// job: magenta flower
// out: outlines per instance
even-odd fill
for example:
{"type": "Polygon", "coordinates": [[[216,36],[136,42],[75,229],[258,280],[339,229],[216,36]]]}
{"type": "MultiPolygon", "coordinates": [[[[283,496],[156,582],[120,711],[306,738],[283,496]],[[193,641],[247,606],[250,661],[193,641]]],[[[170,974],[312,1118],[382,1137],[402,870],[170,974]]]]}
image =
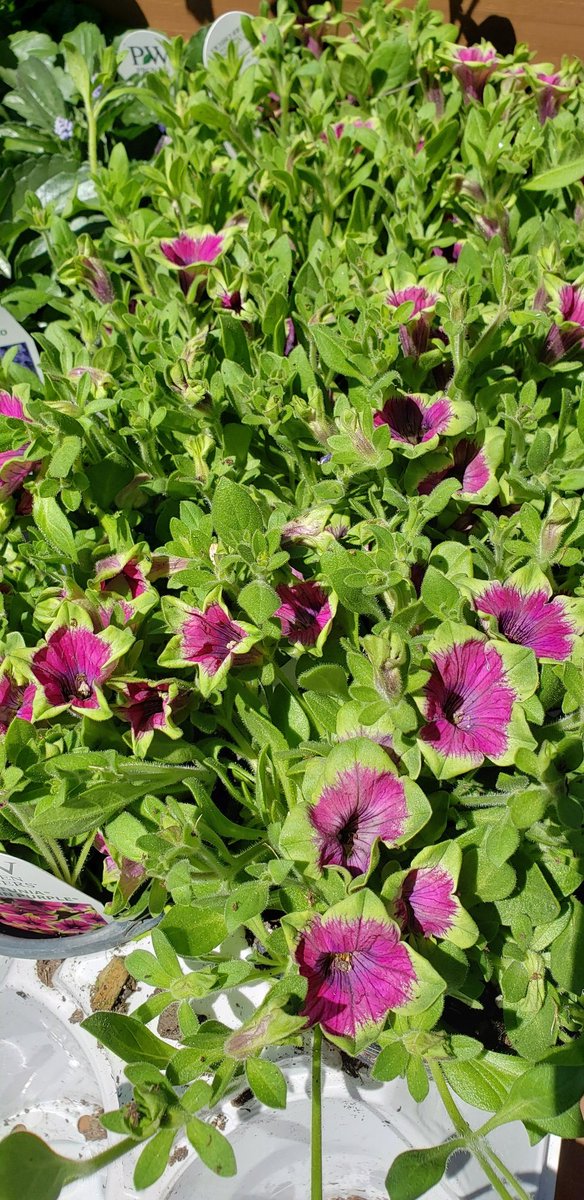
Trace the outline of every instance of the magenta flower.
{"type": "Polygon", "coordinates": [[[427,348],[431,327],[431,315],[439,298],[436,294],[429,292],[423,285],[415,285],[396,291],[388,293],[386,300],[389,307],[398,308],[406,302],[413,302],[413,311],[407,322],[399,325],[399,338],[403,353],[408,357],[419,357],[427,348]]]}
{"type": "Polygon", "coordinates": [[[84,904],[15,898],[1,898],[0,903],[0,924],[28,932],[57,937],[63,935],[81,934],[107,924],[106,920],[89,905],[84,904]]]}
{"type": "Polygon", "coordinates": [[[417,977],[407,949],[400,941],[397,926],[374,919],[329,917],[315,919],[301,937],[296,950],[296,957],[301,975],[308,980],[308,991],[302,1012],[311,1025],[320,1024],[325,1032],[335,1036],[354,1037],[360,1027],[378,1023],[390,1010],[402,1007],[411,998],[417,977]]]}
{"type": "Polygon", "coordinates": [[[485,86],[497,67],[499,61],[493,47],[456,47],[453,68],[453,72],[461,86],[465,102],[469,103],[472,99],[482,102],[485,86]]]}
{"type": "Polygon", "coordinates": [[[416,395],[407,395],[400,397],[392,397],[387,400],[382,410],[374,413],[374,426],[388,425],[393,439],[398,441],[415,445],[422,443],[447,430],[452,414],[452,409],[449,401],[444,398],[427,405],[416,395]]]}
{"type": "Polygon", "coordinates": [[[134,612],[131,602],[148,590],[148,582],[139,561],[136,557],[129,557],[125,562],[123,556],[112,555],[96,563],[95,576],[100,592],[112,598],[110,604],[101,608],[100,612],[105,624],[109,623],[114,603],[118,601],[126,620],[130,620],[134,612]]]}
{"type": "Polygon", "coordinates": [[[93,844],[94,848],[103,855],[107,884],[117,884],[122,894],[127,898],[137,889],[145,874],[145,868],[141,863],[123,856],[120,867],[113,857],[103,835],[99,831],[95,836],[93,844]]]}
{"type": "MultiPolygon", "coordinates": [[[[6,499],[20,488],[27,476],[39,468],[40,462],[21,461],[31,442],[25,442],[17,448],[0,452],[0,501],[6,499]]],[[[25,414],[22,403],[19,398],[4,391],[0,391],[0,415],[12,419],[17,419],[27,423],[30,419],[25,414]]]]}
{"type": "Polygon", "coordinates": [[[318,850],[320,867],[339,865],[345,867],[355,876],[364,873],[369,865],[372,848],[376,838],[393,845],[402,836],[407,816],[406,801],[402,781],[390,772],[381,773],[355,762],[354,767],[340,772],[334,784],[324,787],[317,801],[309,810],[309,818],[315,832],[315,839],[318,850]]]}
{"type": "Polygon", "coordinates": [[[116,710],[116,715],[131,725],[133,737],[138,742],[157,730],[165,733],[174,732],[171,723],[173,715],[185,704],[186,697],[179,694],[177,684],[173,681],[150,682],[145,680],[131,680],[117,685],[124,702],[116,710]]]}
{"type": "MultiPolygon", "coordinates": [[[[206,611],[191,609],[182,627],[182,652],[187,662],[200,664],[204,672],[210,676],[215,675],[221,666],[229,659],[236,648],[246,637],[246,631],[230,618],[229,614],[217,603],[212,603],[206,611]]],[[[239,656],[241,663],[244,656],[239,656]]]]}
{"type": "Polygon", "coordinates": [[[492,615],[496,618],[499,631],[511,642],[531,648],[538,657],[562,661],[571,655],[575,631],[566,613],[564,601],[560,597],[550,598],[542,588],[526,594],[512,584],[494,583],[473,602],[478,612],[492,615]]]}
{"type": "Polygon", "coordinates": [[[30,720],[32,715],[32,701],[35,689],[33,685],[19,685],[7,674],[3,674],[0,678],[0,734],[5,734],[11,722],[16,716],[24,720],[30,720]]]}
{"type": "Polygon", "coordinates": [[[113,668],[109,661],[111,657],[111,647],[98,636],[86,628],[60,626],[48,637],[47,643],[35,652],[32,658],[32,671],[51,708],[70,708],[76,711],[96,710],[101,706],[95,689],[107,679],[113,668]]]}
{"type": "Polygon", "coordinates": [[[224,234],[207,233],[197,237],[193,237],[185,233],[181,234],[171,241],[163,241],[160,245],[162,252],[169,262],[181,268],[179,276],[182,289],[185,295],[198,272],[187,268],[202,267],[213,264],[223,251],[224,239],[224,234]]]}
{"type": "Polygon", "coordinates": [[[315,645],[321,633],[332,619],[333,613],[327,594],[321,586],[313,580],[302,580],[291,585],[279,584],[276,589],[282,603],[273,615],[280,620],[283,635],[293,642],[297,642],[305,646],[315,645]]]}
{"type": "Polygon", "coordinates": [[[570,324],[571,328],[562,328],[554,322],[547,336],[543,352],[543,361],[548,364],[553,364],[558,361],[566,354],[576,348],[580,349],[584,348],[584,292],[573,285],[565,285],[560,289],[559,298],[559,305],[561,320],[570,324]]]}
{"type": "Polygon", "coordinates": [[[454,447],[453,459],[450,465],[431,473],[419,483],[417,489],[419,494],[430,494],[443,479],[454,478],[460,481],[460,492],[472,494],[478,493],[488,483],[490,476],[490,472],[484,452],[476,443],[467,439],[463,439],[454,447]]]}
{"type": "Polygon", "coordinates": [[[425,690],[426,697],[425,712],[428,723],[420,731],[421,738],[441,755],[450,758],[469,759],[478,765],[486,755],[495,759],[505,753],[508,743],[508,731],[515,694],[509,685],[500,654],[493,646],[477,640],[470,640],[433,655],[433,670],[425,690]]]}
{"type": "Polygon", "coordinates": [[[438,866],[417,867],[409,871],[404,880],[396,904],[399,922],[403,929],[424,937],[443,937],[451,929],[458,912],[458,906],[454,897],[454,882],[448,871],[438,866]]]}

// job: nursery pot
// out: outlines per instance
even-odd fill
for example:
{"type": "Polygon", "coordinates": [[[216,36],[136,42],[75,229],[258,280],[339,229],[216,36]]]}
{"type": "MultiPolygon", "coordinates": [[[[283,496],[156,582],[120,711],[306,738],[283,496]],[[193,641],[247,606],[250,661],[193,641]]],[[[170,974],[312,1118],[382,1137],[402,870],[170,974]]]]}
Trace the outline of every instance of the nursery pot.
{"type": "MultiPolygon", "coordinates": [[[[433,1084],[426,1100],[420,1105],[413,1101],[403,1080],[380,1084],[370,1078],[368,1070],[345,1072],[336,1051],[326,1048],[322,1099],[324,1200],[387,1200],[386,1175],[393,1160],[400,1152],[423,1145],[436,1145],[453,1133],[433,1084]]],[[[310,1059],[302,1054],[278,1061],[287,1078],[288,1094],[286,1110],[269,1109],[259,1104],[245,1088],[223,1104],[213,1118],[233,1146],[237,1163],[237,1176],[218,1179],[190,1152],[166,1184],[146,1191],[143,1200],[189,1200],[199,1195],[216,1200],[310,1200],[310,1059]]],[[[492,1144],[534,1200],[553,1200],[559,1139],[549,1137],[531,1148],[525,1129],[516,1123],[492,1134],[492,1144]]],[[[427,1200],[451,1200],[455,1197],[494,1200],[495,1195],[476,1161],[464,1153],[452,1158],[443,1181],[427,1192],[427,1200]]],[[[486,1116],[461,1103],[462,1111],[476,1127],[486,1116]]]]}

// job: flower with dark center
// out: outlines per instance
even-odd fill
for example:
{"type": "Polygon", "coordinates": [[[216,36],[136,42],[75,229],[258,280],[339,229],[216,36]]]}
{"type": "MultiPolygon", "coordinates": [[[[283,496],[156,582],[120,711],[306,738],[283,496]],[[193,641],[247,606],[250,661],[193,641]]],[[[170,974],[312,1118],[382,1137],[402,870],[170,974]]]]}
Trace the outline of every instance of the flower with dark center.
{"type": "Polygon", "coordinates": [[[387,425],[394,440],[414,445],[427,441],[437,435],[446,431],[452,416],[452,408],[450,403],[445,397],[430,404],[425,404],[419,396],[411,395],[398,397],[390,397],[385,403],[383,409],[374,413],[374,426],[387,425]]]}
{"type": "Polygon", "coordinates": [[[538,658],[548,658],[558,662],[568,658],[572,651],[576,632],[566,612],[565,600],[561,597],[550,597],[543,588],[525,592],[510,584],[493,583],[479,596],[475,598],[474,605],[479,613],[493,615],[496,619],[499,632],[511,642],[531,648],[538,658]]]}
{"type": "Polygon", "coordinates": [[[462,643],[457,643],[433,656],[433,668],[425,692],[425,713],[427,720],[420,733],[422,739],[444,757],[471,761],[479,765],[485,756],[496,758],[504,754],[508,746],[509,726],[515,695],[508,681],[501,656],[495,647],[482,641],[472,639],[462,643]]]}

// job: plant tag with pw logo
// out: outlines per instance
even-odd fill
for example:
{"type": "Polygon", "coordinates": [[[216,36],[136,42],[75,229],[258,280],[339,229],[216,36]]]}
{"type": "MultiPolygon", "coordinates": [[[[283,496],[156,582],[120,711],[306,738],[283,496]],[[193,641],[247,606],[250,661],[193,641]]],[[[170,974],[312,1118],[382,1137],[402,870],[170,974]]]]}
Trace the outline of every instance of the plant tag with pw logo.
{"type": "Polygon", "coordinates": [[[10,350],[16,346],[16,354],[13,361],[18,365],[31,370],[36,373],[38,377],[42,379],[42,374],[39,364],[39,356],[37,348],[32,338],[14,317],[4,308],[0,306],[0,359],[10,350]]]}
{"type": "Polygon", "coordinates": [[[141,76],[150,72],[163,69],[170,73],[171,66],[167,51],[169,39],[162,34],[149,29],[128,32],[124,35],[119,44],[118,50],[123,56],[118,68],[118,74],[124,79],[129,79],[136,75],[141,76]]]}
{"type": "Polygon", "coordinates": [[[209,28],[204,41],[202,53],[204,67],[208,66],[210,59],[216,55],[226,55],[230,43],[234,43],[236,49],[243,61],[243,66],[247,67],[256,61],[253,53],[253,49],[244,32],[241,24],[242,18],[251,14],[239,11],[225,13],[218,17],[209,28]]]}
{"type": "Polygon", "coordinates": [[[53,937],[78,935],[111,923],[111,919],[104,914],[103,906],[84,893],[31,863],[17,858],[10,853],[0,853],[0,933],[16,936],[34,936],[53,937]]]}

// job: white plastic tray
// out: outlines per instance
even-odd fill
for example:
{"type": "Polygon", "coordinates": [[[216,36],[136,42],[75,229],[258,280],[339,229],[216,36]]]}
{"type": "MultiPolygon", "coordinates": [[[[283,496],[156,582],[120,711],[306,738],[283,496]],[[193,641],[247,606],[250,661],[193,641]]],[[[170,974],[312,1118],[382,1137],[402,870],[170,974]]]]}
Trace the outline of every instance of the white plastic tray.
{"type": "MultiPolygon", "coordinates": [[[[96,976],[112,956],[111,952],[80,959],[68,959],[55,970],[51,987],[40,981],[34,962],[0,959],[0,1129],[3,1135],[19,1124],[45,1138],[61,1154],[86,1157],[105,1148],[109,1141],[87,1141],[78,1128],[79,1118],[115,1107],[124,1082],[123,1065],[78,1026],[70,1016],[90,1013],[89,994],[96,976]]],[[[304,1057],[287,1055],[279,1061],[288,1078],[288,1103],[285,1111],[267,1110],[252,1100],[240,1105],[227,1101],[222,1108],[222,1128],[233,1144],[239,1168],[236,1178],[218,1180],[200,1162],[183,1137],[175,1146],[187,1151],[156,1186],[137,1194],[132,1185],[132,1160],[116,1163],[106,1172],[68,1187],[64,1200],[195,1200],[306,1200],[309,1193],[309,1074],[304,1057]]],[[[413,1104],[403,1080],[378,1085],[367,1076],[355,1078],[341,1070],[335,1052],[326,1055],[324,1093],[325,1200],[388,1200],[384,1182],[389,1164],[398,1152],[411,1147],[437,1144],[452,1132],[440,1100],[433,1089],[422,1105],[413,1104]]],[[[494,1147],[534,1200],[553,1200],[560,1139],[548,1138],[531,1148],[522,1125],[515,1124],[496,1131],[491,1137],[494,1147]]],[[[460,1153],[451,1160],[445,1180],[427,1194],[427,1200],[495,1200],[495,1194],[475,1161],[460,1153]]],[[[213,1006],[214,1015],[233,1027],[251,1007],[252,988],[220,998],[213,1006]]],[[[130,1009],[139,1005],[151,990],[140,984],[131,998],[130,1009]]],[[[471,1123],[479,1124],[485,1116],[460,1103],[471,1123]]],[[[194,1006],[209,1011],[209,1003],[194,1006]]]]}

